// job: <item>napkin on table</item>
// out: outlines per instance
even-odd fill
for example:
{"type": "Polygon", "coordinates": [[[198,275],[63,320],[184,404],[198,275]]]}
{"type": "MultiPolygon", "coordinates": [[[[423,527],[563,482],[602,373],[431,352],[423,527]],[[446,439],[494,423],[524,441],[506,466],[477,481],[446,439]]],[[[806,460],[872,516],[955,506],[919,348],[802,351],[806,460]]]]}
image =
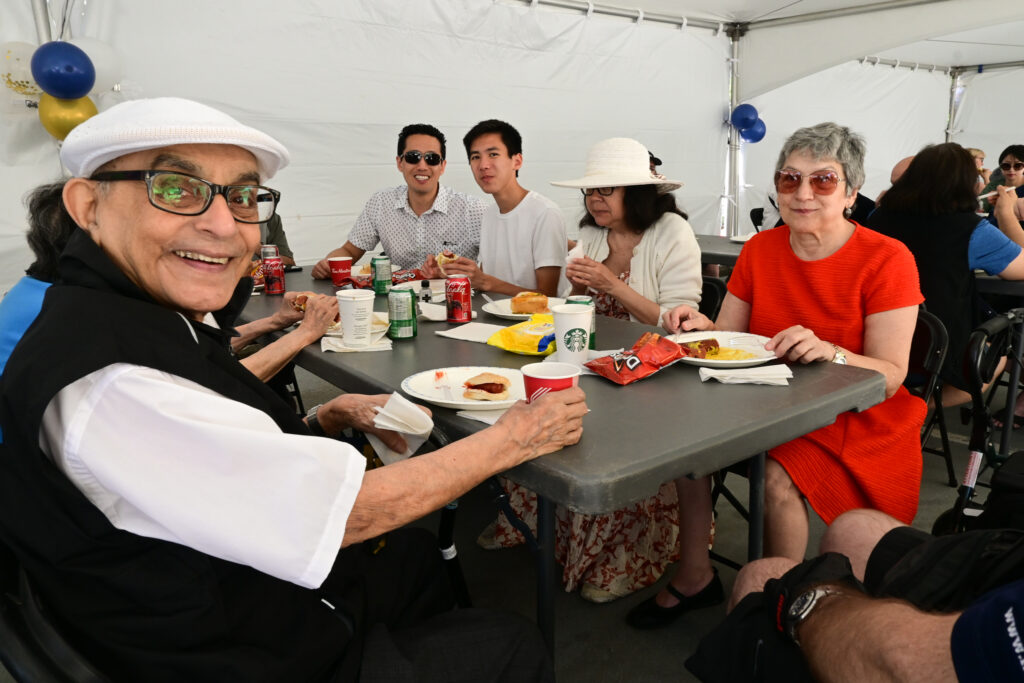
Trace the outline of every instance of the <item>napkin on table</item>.
{"type": "MultiPolygon", "coordinates": [[[[421,302],[419,303],[420,317],[430,321],[444,322],[447,318],[447,309],[446,305],[421,302]]],[[[472,315],[473,319],[477,317],[477,312],[473,310],[472,315]]]]}
{"type": "Polygon", "coordinates": [[[755,367],[728,369],[718,369],[706,367],[699,367],[699,375],[702,382],[712,378],[726,384],[762,384],[782,386],[788,386],[788,379],[793,377],[790,366],[783,364],[775,364],[755,367]]]}
{"type": "Polygon", "coordinates": [[[566,263],[569,264],[571,263],[573,259],[586,257],[580,240],[568,253],[566,257],[566,263]]]}
{"type": "MultiPolygon", "coordinates": [[[[588,361],[623,351],[623,347],[618,349],[604,350],[588,350],[588,361]]],[[[584,365],[580,365],[581,376],[586,375],[598,375],[584,365]]],[[[543,362],[561,362],[557,360],[557,351],[544,358],[543,362]]]]}
{"type": "Polygon", "coordinates": [[[330,336],[325,336],[321,338],[321,351],[346,352],[389,351],[392,349],[392,340],[386,337],[382,337],[375,342],[371,340],[371,344],[364,346],[354,347],[346,345],[342,337],[330,336]]]}
{"type": "Polygon", "coordinates": [[[366,433],[366,437],[384,464],[389,465],[411,456],[425,441],[433,428],[433,420],[417,406],[396,392],[391,394],[385,406],[376,408],[378,412],[374,419],[374,424],[377,428],[390,430],[401,433],[407,443],[407,449],[403,454],[390,449],[374,434],[366,433]]]}
{"type": "Polygon", "coordinates": [[[470,322],[451,329],[435,331],[435,334],[454,339],[477,342],[486,344],[488,340],[491,336],[504,328],[504,326],[491,324],[470,322]]]}

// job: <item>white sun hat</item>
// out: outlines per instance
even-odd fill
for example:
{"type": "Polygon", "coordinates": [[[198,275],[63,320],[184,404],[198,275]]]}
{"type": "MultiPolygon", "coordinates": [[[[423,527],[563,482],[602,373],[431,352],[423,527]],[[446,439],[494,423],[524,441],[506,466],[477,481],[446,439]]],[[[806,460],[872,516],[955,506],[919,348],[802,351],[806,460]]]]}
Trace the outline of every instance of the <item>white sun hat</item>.
{"type": "Polygon", "coordinates": [[[67,136],[61,148],[60,158],[74,177],[88,177],[103,164],[126,154],[180,144],[219,144],[234,145],[247,150],[256,157],[262,182],[269,179],[290,161],[287,149],[271,136],[241,123],[221,111],[200,103],[186,99],[167,97],[132,100],[120,103],[88,119],[74,128],[67,136]]]}
{"type": "Polygon", "coordinates": [[[611,138],[595,143],[588,153],[584,176],[578,179],[562,181],[553,181],[551,185],[583,189],[607,187],[651,185],[656,185],[659,193],[669,192],[682,186],[682,182],[666,179],[663,175],[650,172],[650,154],[646,147],[636,140],[628,138],[611,138]]]}

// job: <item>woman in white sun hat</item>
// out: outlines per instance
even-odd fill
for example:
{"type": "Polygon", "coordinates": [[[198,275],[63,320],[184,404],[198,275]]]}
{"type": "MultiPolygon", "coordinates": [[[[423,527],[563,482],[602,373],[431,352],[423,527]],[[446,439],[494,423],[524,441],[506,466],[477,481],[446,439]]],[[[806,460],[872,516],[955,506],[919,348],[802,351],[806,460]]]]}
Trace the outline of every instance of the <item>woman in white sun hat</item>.
{"type": "MultiPolygon", "coordinates": [[[[599,142],[590,149],[584,178],[552,184],[583,189],[586,214],[581,221],[580,259],[570,253],[567,276],[573,285],[573,294],[592,294],[599,314],[656,324],[663,312],[683,303],[696,307],[702,286],[700,252],[692,230],[670,192],[682,185],[651,172],[649,151],[639,142],[626,138],[613,138],[599,142]]],[[[564,568],[563,582],[568,592],[580,587],[582,597],[593,602],[608,602],[655,583],[677,557],[678,501],[675,486],[670,481],[648,498],[615,512],[594,517],[557,508],[557,558],[564,568]]],[[[477,540],[485,548],[509,547],[524,542],[521,535],[501,516],[477,540]]],[[[506,480],[510,503],[522,520],[535,527],[537,506],[534,492],[506,480]]]]}
{"type": "Polygon", "coordinates": [[[683,184],[650,171],[650,154],[642,144],[630,138],[611,138],[596,143],[589,152],[584,177],[576,179],[551,183],[557,186],[578,188],[583,192],[585,213],[580,222],[580,242],[583,258],[570,258],[565,274],[573,286],[573,293],[594,295],[597,313],[656,325],[664,312],[682,303],[693,306],[699,301],[702,286],[700,252],[692,230],[670,192],[683,184]]]}

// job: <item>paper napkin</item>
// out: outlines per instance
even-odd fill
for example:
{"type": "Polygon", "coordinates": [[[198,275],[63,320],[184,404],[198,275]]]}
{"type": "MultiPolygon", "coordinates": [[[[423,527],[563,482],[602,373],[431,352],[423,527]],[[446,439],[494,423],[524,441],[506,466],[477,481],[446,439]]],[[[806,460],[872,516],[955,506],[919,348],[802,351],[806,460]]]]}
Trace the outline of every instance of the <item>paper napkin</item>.
{"type": "Polygon", "coordinates": [[[706,367],[700,367],[699,374],[701,381],[716,379],[721,383],[732,384],[762,384],[784,386],[788,386],[788,379],[793,377],[790,366],[783,364],[774,364],[755,367],[730,369],[717,369],[706,367]]]}
{"type": "Polygon", "coordinates": [[[573,259],[586,257],[580,240],[569,252],[566,257],[566,263],[569,264],[571,263],[573,259]]]}
{"type": "Polygon", "coordinates": [[[389,449],[375,434],[366,433],[366,437],[384,464],[389,465],[411,456],[427,439],[433,428],[433,420],[417,406],[396,392],[392,394],[383,408],[375,408],[379,412],[374,419],[374,425],[379,428],[400,432],[407,442],[407,450],[402,454],[389,449]]]}
{"type": "MultiPolygon", "coordinates": [[[[605,350],[588,350],[588,360],[591,360],[623,351],[622,347],[617,349],[605,350]]],[[[559,362],[557,358],[557,350],[556,352],[545,357],[542,362],[559,362]]],[[[596,373],[585,366],[580,365],[581,375],[598,375],[596,373]]]]}
{"type": "MultiPolygon", "coordinates": [[[[430,321],[444,322],[447,318],[447,309],[446,305],[421,302],[419,303],[420,317],[430,321]]],[[[477,317],[477,312],[473,310],[472,315],[473,319],[477,317]]]]}
{"type": "Polygon", "coordinates": [[[470,322],[451,329],[435,331],[435,334],[454,339],[477,342],[486,344],[488,340],[491,336],[504,328],[504,326],[491,324],[470,322]]]}
{"type": "Polygon", "coordinates": [[[327,352],[327,351],[338,352],[359,352],[382,351],[389,351],[393,348],[391,338],[383,337],[367,346],[352,347],[345,344],[345,340],[341,337],[329,336],[325,336],[321,338],[321,350],[327,352]]]}

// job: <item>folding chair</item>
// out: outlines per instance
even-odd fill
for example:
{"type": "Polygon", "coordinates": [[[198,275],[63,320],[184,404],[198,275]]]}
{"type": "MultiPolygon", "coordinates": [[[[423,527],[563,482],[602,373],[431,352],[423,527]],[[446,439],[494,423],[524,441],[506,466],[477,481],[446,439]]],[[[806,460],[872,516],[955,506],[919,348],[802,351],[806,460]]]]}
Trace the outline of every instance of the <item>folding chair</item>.
{"type": "Polygon", "coordinates": [[[957,483],[952,460],[952,454],[946,426],[941,395],[941,384],[939,377],[948,349],[948,334],[942,322],[933,314],[921,308],[919,312],[910,353],[907,377],[904,383],[910,392],[932,405],[922,428],[921,437],[922,452],[943,456],[946,466],[949,486],[956,487],[957,483]],[[926,445],[935,427],[938,425],[942,448],[935,448],[926,445]]]}
{"type": "Polygon", "coordinates": [[[0,549],[0,562],[3,566],[3,583],[0,595],[0,660],[18,683],[108,683],[109,679],[100,673],[68,642],[49,618],[28,577],[8,548],[3,545],[0,549]]]}
{"type": "Polygon", "coordinates": [[[720,278],[704,274],[701,297],[698,307],[699,312],[707,316],[709,319],[714,320],[718,314],[727,292],[727,288],[725,282],[720,278]]]}

